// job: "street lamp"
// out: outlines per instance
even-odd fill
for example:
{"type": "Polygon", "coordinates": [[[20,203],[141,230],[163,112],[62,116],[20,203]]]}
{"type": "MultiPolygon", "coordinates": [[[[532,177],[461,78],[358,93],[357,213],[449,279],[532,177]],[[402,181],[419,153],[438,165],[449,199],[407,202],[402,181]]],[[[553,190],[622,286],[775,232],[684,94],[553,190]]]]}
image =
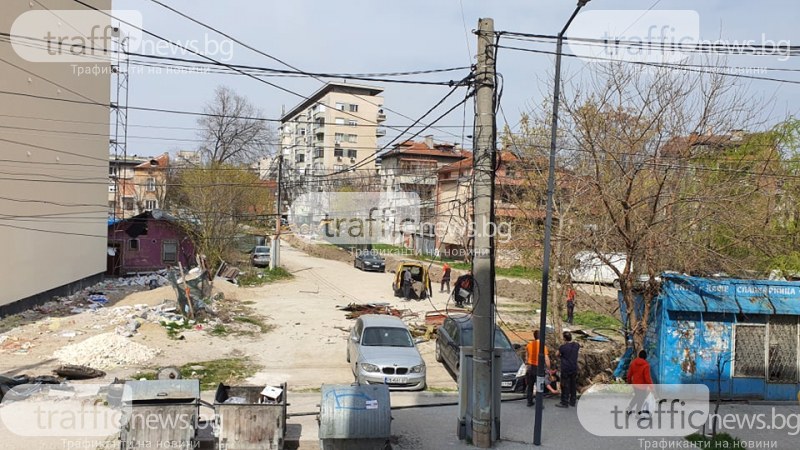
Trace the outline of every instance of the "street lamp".
{"type": "Polygon", "coordinates": [[[536,398],[534,428],[534,445],[541,445],[542,416],[543,408],[543,389],[545,382],[545,370],[544,345],[546,341],[547,307],[551,245],[551,238],[555,183],[555,164],[556,152],[560,87],[560,79],[563,38],[568,28],[581,9],[587,4],[590,0],[579,0],[575,9],[567,22],[557,37],[556,61],[554,82],[553,109],[551,132],[551,141],[549,159],[544,247],[542,276],[540,324],[540,340],[536,380],[537,391],[536,398]]]}

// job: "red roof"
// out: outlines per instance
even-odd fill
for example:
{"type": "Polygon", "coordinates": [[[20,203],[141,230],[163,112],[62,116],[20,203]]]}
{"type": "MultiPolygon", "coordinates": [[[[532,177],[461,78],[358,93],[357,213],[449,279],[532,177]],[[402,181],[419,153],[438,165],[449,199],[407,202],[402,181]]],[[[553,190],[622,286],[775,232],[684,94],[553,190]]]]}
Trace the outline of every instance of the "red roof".
{"type": "Polygon", "coordinates": [[[138,165],[134,168],[141,168],[143,169],[155,167],[167,167],[169,164],[169,156],[167,152],[163,154],[153,158],[148,161],[138,165]]]}
{"type": "Polygon", "coordinates": [[[413,155],[458,158],[462,158],[466,156],[467,151],[460,149],[456,149],[454,144],[434,144],[433,148],[429,147],[426,142],[405,141],[405,142],[398,144],[381,158],[385,158],[397,155],[413,155]]]}

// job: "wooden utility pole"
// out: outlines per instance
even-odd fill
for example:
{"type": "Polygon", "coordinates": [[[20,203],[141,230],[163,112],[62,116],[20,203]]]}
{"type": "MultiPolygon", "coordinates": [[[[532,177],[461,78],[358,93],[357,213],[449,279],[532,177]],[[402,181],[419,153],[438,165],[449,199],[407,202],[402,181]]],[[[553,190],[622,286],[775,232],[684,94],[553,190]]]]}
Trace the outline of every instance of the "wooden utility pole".
{"type": "Polygon", "coordinates": [[[476,88],[473,181],[474,238],[472,262],[474,280],[473,293],[473,396],[472,437],[474,445],[481,448],[491,448],[494,438],[493,428],[495,417],[499,417],[499,412],[493,409],[500,403],[493,400],[498,391],[493,384],[501,382],[493,379],[493,364],[495,323],[494,312],[494,255],[494,192],[496,151],[495,130],[495,103],[496,75],[493,19],[479,19],[478,34],[478,51],[475,78],[476,88]]]}

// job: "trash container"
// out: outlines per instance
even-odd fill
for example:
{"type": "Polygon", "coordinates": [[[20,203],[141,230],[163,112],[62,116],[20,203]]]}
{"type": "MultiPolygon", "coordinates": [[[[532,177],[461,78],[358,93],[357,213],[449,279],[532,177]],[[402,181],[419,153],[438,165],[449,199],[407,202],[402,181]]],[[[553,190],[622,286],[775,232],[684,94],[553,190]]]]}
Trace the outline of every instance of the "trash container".
{"type": "Polygon", "coordinates": [[[391,410],[389,390],[387,385],[323,385],[321,389],[321,398],[319,424],[319,434],[321,450],[360,450],[391,449],[390,441],[391,431],[391,410]]]}
{"type": "Polygon", "coordinates": [[[282,450],[286,431],[287,397],[286,382],[279,387],[265,386],[227,386],[221,383],[216,390],[214,405],[216,425],[215,432],[220,450],[282,450]]]}
{"type": "Polygon", "coordinates": [[[200,380],[154,380],[152,381],[127,381],[122,396],[122,418],[120,432],[120,450],[148,448],[166,448],[187,450],[197,448],[196,435],[199,414],[200,380]]]}

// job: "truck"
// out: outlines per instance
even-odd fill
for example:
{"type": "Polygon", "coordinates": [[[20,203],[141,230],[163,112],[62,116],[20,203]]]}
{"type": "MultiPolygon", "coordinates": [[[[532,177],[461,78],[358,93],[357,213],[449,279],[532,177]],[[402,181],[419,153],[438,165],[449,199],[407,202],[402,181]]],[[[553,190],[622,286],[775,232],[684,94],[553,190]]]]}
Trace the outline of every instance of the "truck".
{"type": "Polygon", "coordinates": [[[615,288],[619,289],[620,285],[619,278],[617,274],[603,259],[607,260],[612,266],[622,273],[628,257],[622,253],[598,253],[591,251],[582,251],[575,254],[573,264],[570,272],[570,278],[572,282],[585,283],[604,284],[611,285],[615,288]]]}

